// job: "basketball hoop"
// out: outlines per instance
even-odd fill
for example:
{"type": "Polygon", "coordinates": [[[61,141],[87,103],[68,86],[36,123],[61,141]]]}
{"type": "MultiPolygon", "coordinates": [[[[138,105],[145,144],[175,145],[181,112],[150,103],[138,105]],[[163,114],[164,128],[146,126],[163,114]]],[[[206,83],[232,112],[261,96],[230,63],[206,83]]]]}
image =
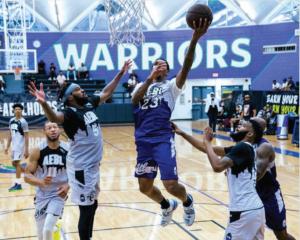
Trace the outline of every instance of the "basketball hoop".
{"type": "Polygon", "coordinates": [[[16,67],[15,66],[14,71],[15,80],[20,80],[23,78],[21,76],[22,72],[22,68],[20,67],[16,67]]]}
{"type": "Polygon", "coordinates": [[[115,1],[109,0],[105,0],[104,2],[106,14],[107,14],[109,26],[110,36],[110,45],[119,44],[130,44],[139,45],[144,42],[144,35],[142,29],[142,22],[145,6],[145,0],[121,0],[115,1]]]}

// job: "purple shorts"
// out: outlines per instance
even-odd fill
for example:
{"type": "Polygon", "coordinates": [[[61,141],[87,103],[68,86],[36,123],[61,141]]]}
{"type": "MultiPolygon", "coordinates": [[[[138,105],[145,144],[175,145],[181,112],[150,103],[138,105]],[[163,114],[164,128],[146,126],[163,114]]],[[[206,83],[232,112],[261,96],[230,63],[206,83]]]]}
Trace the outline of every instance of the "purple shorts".
{"type": "Polygon", "coordinates": [[[150,143],[148,142],[136,142],[137,154],[137,163],[135,169],[135,177],[142,178],[146,178],[153,179],[156,177],[158,168],[160,169],[161,180],[178,180],[177,172],[176,155],[174,139],[172,137],[169,142],[150,143]]]}
{"type": "Polygon", "coordinates": [[[273,230],[277,231],[281,231],[285,229],[286,229],[286,211],[285,206],[280,189],[278,189],[276,193],[273,195],[263,200],[263,202],[265,210],[266,223],[267,227],[273,230]]]}

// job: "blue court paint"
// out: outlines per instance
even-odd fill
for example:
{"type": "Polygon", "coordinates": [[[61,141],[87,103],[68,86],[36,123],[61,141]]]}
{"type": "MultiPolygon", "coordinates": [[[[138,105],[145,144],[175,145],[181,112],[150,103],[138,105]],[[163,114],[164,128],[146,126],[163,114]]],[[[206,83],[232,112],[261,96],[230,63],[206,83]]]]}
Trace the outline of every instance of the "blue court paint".
{"type": "MultiPolygon", "coordinates": [[[[281,154],[290,156],[294,157],[299,158],[299,152],[288,150],[276,147],[274,147],[275,152],[281,154]]],[[[228,136],[223,135],[219,134],[216,134],[215,136],[216,138],[224,140],[233,142],[231,138],[228,136]]],[[[197,134],[201,135],[205,132],[203,131],[198,129],[194,129],[193,127],[192,131],[197,134]]]]}

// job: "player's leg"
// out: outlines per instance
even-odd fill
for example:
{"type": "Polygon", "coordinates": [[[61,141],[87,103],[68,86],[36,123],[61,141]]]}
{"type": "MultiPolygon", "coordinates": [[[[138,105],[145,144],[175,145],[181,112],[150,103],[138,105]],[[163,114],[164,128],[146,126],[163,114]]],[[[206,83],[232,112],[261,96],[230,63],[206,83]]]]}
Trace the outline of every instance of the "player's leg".
{"type": "Polygon", "coordinates": [[[182,201],[184,209],[184,216],[183,216],[185,224],[189,226],[193,224],[195,217],[195,213],[193,205],[193,199],[190,193],[188,195],[184,186],[178,182],[175,145],[173,137],[172,137],[169,142],[157,143],[153,149],[153,157],[158,163],[161,175],[161,179],[167,191],[174,196],[178,198],[182,201]]]}
{"type": "Polygon", "coordinates": [[[48,213],[46,216],[44,223],[43,232],[43,240],[52,240],[53,233],[55,225],[59,217],[59,216],[51,214],[53,213],[48,213]]]}
{"type": "Polygon", "coordinates": [[[95,205],[97,204],[96,200],[92,205],[79,205],[80,215],[79,217],[78,228],[80,239],[81,240],[88,240],[90,239],[91,231],[93,223],[94,216],[95,212],[95,205]]]}
{"type": "Polygon", "coordinates": [[[22,157],[22,153],[20,152],[12,151],[12,165],[15,167],[16,171],[16,177],[14,185],[8,190],[11,191],[17,191],[22,190],[21,179],[21,174],[22,170],[21,168],[20,161],[22,157]]]}
{"type": "Polygon", "coordinates": [[[37,219],[36,220],[37,236],[38,240],[43,240],[43,230],[45,219],[45,217],[37,219]]]}

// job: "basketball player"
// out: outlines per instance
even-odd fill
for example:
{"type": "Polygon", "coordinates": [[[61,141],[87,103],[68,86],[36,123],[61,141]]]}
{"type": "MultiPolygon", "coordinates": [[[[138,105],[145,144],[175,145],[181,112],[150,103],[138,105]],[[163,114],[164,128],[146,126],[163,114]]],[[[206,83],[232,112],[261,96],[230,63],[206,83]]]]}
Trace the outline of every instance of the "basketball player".
{"type": "Polygon", "coordinates": [[[36,186],[35,207],[35,215],[38,239],[41,240],[52,240],[52,234],[56,223],[58,219],[62,215],[64,204],[69,188],[66,170],[66,158],[68,150],[67,144],[59,141],[60,130],[57,124],[58,123],[46,122],[44,126],[44,132],[46,136],[46,140],[37,148],[33,149],[30,155],[28,164],[25,170],[25,181],[31,185],[36,186]]]}
{"type": "MultiPolygon", "coordinates": [[[[277,175],[275,161],[275,152],[273,148],[270,153],[272,156],[272,162],[268,163],[267,170],[263,177],[257,182],[256,188],[259,195],[264,205],[266,218],[266,224],[268,228],[272,229],[275,235],[278,240],[294,240],[296,239],[287,232],[286,213],[285,204],[281,192],[279,183],[277,179],[277,175]]],[[[256,117],[250,119],[257,121],[260,125],[262,129],[266,129],[266,123],[264,119],[256,117]]],[[[263,137],[260,142],[253,147],[258,148],[263,144],[269,142],[263,137]]]]}
{"type": "Polygon", "coordinates": [[[9,188],[10,192],[22,190],[21,179],[21,174],[22,170],[20,162],[23,157],[27,158],[29,154],[28,149],[28,141],[29,143],[28,132],[29,130],[27,121],[23,118],[22,113],[23,109],[23,105],[19,103],[13,104],[13,109],[15,117],[11,118],[9,122],[9,135],[6,148],[4,153],[7,154],[11,143],[12,143],[11,156],[12,161],[12,165],[16,168],[16,177],[15,182],[13,186],[9,188]]]}
{"type": "Polygon", "coordinates": [[[175,132],[182,136],[194,146],[207,154],[210,164],[215,172],[222,172],[226,169],[230,199],[229,209],[230,213],[230,219],[226,230],[224,239],[241,239],[245,240],[264,239],[264,232],[265,214],[263,204],[255,189],[256,177],[260,178],[265,173],[266,167],[265,163],[271,161],[268,152],[272,150],[271,144],[264,144],[261,149],[256,151],[252,145],[259,142],[263,136],[263,131],[259,124],[254,119],[248,122],[244,122],[239,130],[239,134],[232,135],[235,139],[237,143],[235,146],[223,149],[225,153],[223,157],[219,158],[211,144],[213,137],[212,129],[206,128],[202,143],[199,144],[200,141],[180,130],[174,124],[175,132]],[[255,164],[255,157],[260,164],[255,164]],[[258,171],[255,170],[257,165],[258,171]]]}
{"type": "MultiPolygon", "coordinates": [[[[256,161],[258,180],[256,186],[257,192],[263,203],[265,210],[266,224],[268,228],[272,229],[275,235],[278,240],[292,240],[296,239],[287,232],[286,219],[286,211],[284,202],[282,196],[279,183],[276,178],[277,176],[275,162],[275,153],[272,147],[265,138],[261,138],[260,142],[253,145],[256,150],[258,156],[264,156],[259,159],[268,159],[265,161],[256,161]]],[[[176,133],[182,136],[187,140],[195,147],[201,151],[206,153],[206,149],[203,143],[197,139],[180,130],[173,122],[173,126],[176,133]]],[[[219,156],[223,157],[230,148],[227,148],[219,146],[214,146],[213,148],[215,153],[219,156]]],[[[261,129],[265,129],[267,123],[263,119],[256,117],[250,119],[257,122],[260,125],[261,129]]],[[[240,129],[238,128],[234,136],[238,136],[238,132],[240,129]]]]}
{"type": "Polygon", "coordinates": [[[177,208],[177,201],[172,199],[168,200],[164,197],[159,189],[154,184],[154,180],[157,174],[157,170],[159,167],[162,182],[168,192],[182,201],[184,209],[184,223],[189,226],[193,224],[195,218],[195,214],[192,196],[186,192],[184,186],[178,183],[178,179],[175,153],[174,136],[171,125],[169,121],[177,98],[181,92],[186,80],[188,73],[191,68],[193,62],[196,45],[201,36],[205,34],[210,23],[205,19],[200,19],[198,27],[194,22],[194,31],[182,68],[173,80],[166,80],[169,70],[169,66],[167,61],[163,59],[157,59],[154,63],[152,71],[146,81],[137,85],[132,94],[132,103],[134,104],[135,126],[135,141],[137,149],[137,163],[135,171],[135,175],[138,179],[140,191],[151,199],[160,204],[162,211],[161,225],[165,226],[169,224],[172,218],[173,211],[177,208]]]}
{"type": "Polygon", "coordinates": [[[89,240],[92,236],[94,216],[98,205],[97,200],[99,192],[99,168],[102,157],[102,134],[98,118],[96,114],[96,110],[97,106],[109,99],[117,85],[123,76],[131,66],[132,60],[126,61],[121,70],[116,76],[102,91],[99,96],[94,95],[89,98],[78,84],[67,84],[61,91],[59,97],[65,105],[65,109],[61,112],[54,112],[47,103],[45,97],[42,83],[39,91],[32,82],[29,86],[30,93],[34,96],[41,105],[47,117],[50,121],[62,124],[65,132],[69,138],[70,148],[67,157],[67,171],[69,184],[72,190],[71,195],[71,201],[79,206],[80,214],[78,226],[79,234],[81,240],[89,240]]]}

